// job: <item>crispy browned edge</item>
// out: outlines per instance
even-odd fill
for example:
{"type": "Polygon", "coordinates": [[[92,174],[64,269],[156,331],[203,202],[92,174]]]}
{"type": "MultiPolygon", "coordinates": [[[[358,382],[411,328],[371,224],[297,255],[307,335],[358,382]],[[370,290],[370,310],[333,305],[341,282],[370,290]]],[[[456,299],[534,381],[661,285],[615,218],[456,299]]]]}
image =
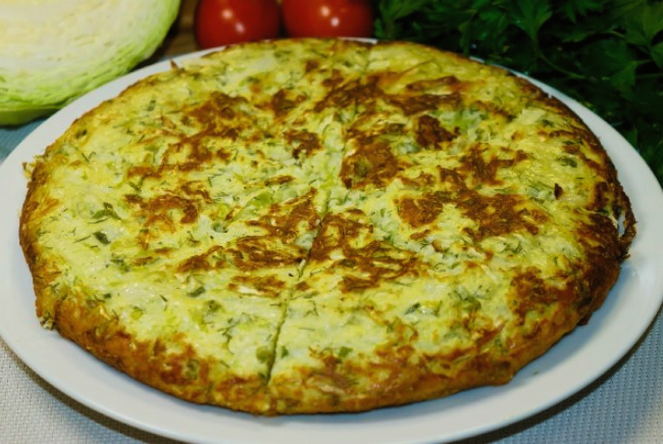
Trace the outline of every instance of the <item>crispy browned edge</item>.
{"type": "MultiPolygon", "coordinates": [[[[620,234],[606,218],[596,218],[594,225],[582,234],[588,257],[583,274],[563,290],[578,295],[572,305],[562,305],[548,318],[542,320],[531,335],[513,337],[512,353],[507,356],[498,356],[485,346],[477,345],[474,355],[456,367],[453,379],[427,371],[424,366],[408,366],[408,358],[414,350],[398,349],[381,359],[390,369],[389,383],[369,388],[369,392],[364,392],[345,397],[321,396],[304,404],[294,399],[279,399],[271,394],[267,382],[261,378],[249,379],[221,377],[213,362],[196,357],[192,347],[184,344],[177,353],[169,353],[160,341],[138,342],[116,321],[104,314],[102,306],[88,303],[73,293],[59,298],[48,285],[58,274],[57,264],[41,263],[35,235],[29,225],[41,203],[36,196],[40,187],[47,183],[48,171],[42,161],[38,161],[33,171],[20,220],[20,243],[33,277],[37,315],[41,319],[50,315],[49,323],[64,337],[73,341],[100,359],[142,382],[183,399],[197,403],[215,404],[237,410],[266,415],[278,414],[361,411],[387,406],[404,404],[444,396],[476,386],[503,384],[511,380],[519,369],[548,350],[552,345],[578,325],[587,322],[592,313],[601,306],[618,277],[621,263],[627,256],[629,246],[635,234],[635,220],[629,200],[618,181],[615,168],[600,143],[578,116],[565,105],[525,80],[518,79],[525,92],[535,95],[540,102],[575,121],[582,130],[582,136],[603,161],[603,165],[597,165],[596,172],[608,184],[595,187],[594,200],[597,209],[613,194],[613,206],[623,217],[623,230],[620,234]],[[196,362],[195,371],[191,372],[190,362],[196,362]]],[[[457,59],[461,63],[479,63],[457,54],[440,51],[457,59]]],[[[337,371],[352,371],[353,368],[337,369],[337,363],[331,363],[328,369],[331,376],[337,371]]],[[[413,43],[384,42],[377,45],[413,45],[413,43]]],[[[128,88],[136,88],[150,82],[151,77],[128,88]]],[[[425,51],[439,51],[435,48],[419,45],[425,51]]],[[[282,40],[277,44],[288,44],[289,40],[282,40]]],[[[92,110],[78,120],[96,111],[92,110]]]]}

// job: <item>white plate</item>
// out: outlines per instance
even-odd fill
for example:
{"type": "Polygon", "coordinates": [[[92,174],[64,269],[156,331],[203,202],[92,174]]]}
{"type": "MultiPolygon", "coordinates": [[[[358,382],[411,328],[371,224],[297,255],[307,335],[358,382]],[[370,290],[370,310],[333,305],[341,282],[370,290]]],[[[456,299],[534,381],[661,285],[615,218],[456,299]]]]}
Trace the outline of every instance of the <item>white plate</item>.
{"type": "Polygon", "coordinates": [[[18,220],[27,184],[21,166],[43,151],[80,115],[144,76],[168,69],[169,63],[163,62],[139,70],[93,91],[52,116],[25,139],[0,167],[0,206],[5,214],[0,226],[0,335],[21,359],[46,381],[84,405],[132,426],[175,439],[200,442],[350,442],[411,442],[456,440],[493,430],[544,410],[575,393],[599,377],[623,357],[642,335],[659,309],[663,296],[663,234],[657,226],[663,219],[663,191],[645,163],[631,146],[607,123],[573,100],[548,87],[539,85],[563,101],[580,116],[599,137],[618,169],[620,179],[631,200],[638,223],[638,233],[618,281],[601,309],[595,313],[588,325],[577,329],[563,339],[546,354],[527,366],[508,385],[475,389],[442,399],[357,414],[318,415],[263,418],[215,407],[194,405],[149,388],[102,363],[56,333],[40,328],[34,313],[34,297],[30,276],[18,243],[18,220]]]}

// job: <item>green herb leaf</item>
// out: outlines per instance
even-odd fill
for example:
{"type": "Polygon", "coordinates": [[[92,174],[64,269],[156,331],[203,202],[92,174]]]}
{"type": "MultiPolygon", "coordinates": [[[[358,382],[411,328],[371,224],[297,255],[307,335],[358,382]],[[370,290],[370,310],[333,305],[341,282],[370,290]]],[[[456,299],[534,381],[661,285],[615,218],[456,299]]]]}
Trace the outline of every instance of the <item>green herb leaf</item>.
{"type": "Polygon", "coordinates": [[[217,301],[213,300],[208,300],[207,303],[207,308],[209,313],[214,313],[220,309],[222,307],[221,306],[217,301]]]}
{"type": "Polygon", "coordinates": [[[93,219],[99,219],[106,218],[110,217],[117,220],[121,220],[122,219],[118,216],[113,207],[110,203],[104,202],[103,205],[103,209],[98,211],[93,214],[93,219]]]}
{"type": "Polygon", "coordinates": [[[110,243],[110,241],[105,233],[101,231],[98,231],[93,233],[94,237],[101,243],[106,245],[110,243]]]}
{"type": "Polygon", "coordinates": [[[565,0],[560,7],[560,11],[568,17],[571,22],[576,23],[579,16],[583,16],[592,11],[598,11],[602,9],[605,2],[602,0],[565,0]]]}
{"type": "Polygon", "coordinates": [[[538,34],[541,26],[553,15],[548,0],[518,0],[513,2],[511,12],[515,25],[525,31],[532,41],[538,42],[538,34]]]}
{"type": "Polygon", "coordinates": [[[651,54],[652,58],[659,68],[663,68],[663,42],[662,42],[653,46],[651,50],[651,54]]]}
{"type": "Polygon", "coordinates": [[[338,357],[341,359],[345,358],[348,355],[353,351],[353,349],[345,346],[343,346],[339,349],[338,353],[338,357]]]}
{"type": "Polygon", "coordinates": [[[126,273],[130,271],[130,267],[128,266],[124,260],[124,258],[117,256],[113,256],[111,259],[111,263],[115,264],[121,271],[126,273]]]}
{"type": "Polygon", "coordinates": [[[409,314],[414,312],[420,308],[421,306],[422,305],[418,302],[415,303],[406,309],[405,314],[409,314]]]}
{"type": "Polygon", "coordinates": [[[272,356],[272,354],[269,348],[267,347],[259,347],[256,351],[256,357],[259,361],[263,363],[267,363],[271,360],[272,356]]]}
{"type": "Polygon", "coordinates": [[[663,2],[658,2],[653,4],[644,3],[633,9],[627,16],[625,22],[626,32],[625,37],[626,41],[635,45],[644,46],[650,46],[656,35],[663,30],[663,2]]]}
{"type": "Polygon", "coordinates": [[[201,286],[190,292],[187,294],[191,297],[197,297],[204,293],[205,293],[206,289],[202,286],[201,286]]]}

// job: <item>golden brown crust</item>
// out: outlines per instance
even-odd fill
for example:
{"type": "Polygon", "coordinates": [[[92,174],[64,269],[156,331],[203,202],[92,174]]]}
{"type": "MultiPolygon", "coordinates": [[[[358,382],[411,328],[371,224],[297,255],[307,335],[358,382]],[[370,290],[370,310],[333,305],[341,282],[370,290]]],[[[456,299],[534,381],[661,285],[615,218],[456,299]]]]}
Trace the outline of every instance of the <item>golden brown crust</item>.
{"type": "MultiPolygon", "coordinates": [[[[76,168],[76,161],[62,149],[63,140],[78,138],[82,127],[133,94],[154,88],[167,81],[158,74],[128,88],[121,96],[83,115],[35,164],[20,220],[20,242],[33,279],[38,317],[42,323],[133,378],[185,400],[260,414],[352,412],[440,397],[479,385],[507,383],[522,366],[539,356],[599,308],[617,279],[635,232],[635,219],[614,167],[598,140],[570,109],[523,79],[508,75],[526,104],[559,119],[560,125],[537,123],[530,126],[545,148],[546,141],[563,143],[561,164],[580,164],[594,175],[581,207],[573,208],[573,247],[579,250],[546,271],[537,264],[516,264],[499,270],[505,281],[504,300],[510,316],[493,319],[480,313],[475,297],[461,301],[470,305],[449,327],[467,333],[472,341],[432,351],[422,346],[423,324],[407,323],[407,315],[421,307],[387,313],[366,302],[361,314],[391,335],[370,351],[335,351],[312,342],[305,348],[304,359],[275,374],[276,362],[286,358],[287,337],[281,333],[290,320],[289,303],[293,294],[316,300],[315,290],[325,291],[322,278],[336,279],[333,290],[343,302],[366,299],[375,290],[383,299],[400,280],[456,282],[454,273],[432,271],[430,255],[445,255],[452,247],[448,239],[434,238],[451,208],[459,218],[453,232],[469,258],[457,265],[467,273],[497,263],[494,259],[516,262],[514,253],[497,252],[489,245],[497,239],[537,238],[552,223],[560,224],[547,206],[503,178],[509,171],[536,163],[539,152],[493,146],[483,141],[464,141],[466,131],[438,119],[437,114],[461,108],[487,114],[505,126],[517,118],[516,105],[471,97],[472,88],[481,89],[483,78],[462,79],[462,72],[406,82],[400,79],[407,74],[386,71],[353,78],[309,53],[302,63],[303,76],[324,75],[324,93],[314,97],[281,85],[252,85],[259,103],[251,104],[245,98],[219,91],[191,105],[179,123],[162,115],[159,122],[168,145],[160,157],[146,155],[144,163],[126,165],[125,178],[135,190],[121,193],[122,217],[105,201],[102,219],[140,221],[136,244],[141,253],[128,263],[112,255],[106,267],[146,267],[158,260],[183,282],[226,272],[223,289],[241,301],[251,301],[248,295],[278,306],[283,318],[275,322],[265,351],[257,345],[255,371],[242,371],[209,354],[184,331],[142,336],[124,324],[130,312],[116,313],[100,295],[75,278],[66,281],[74,265],[55,261],[41,237],[45,219],[63,209],[61,195],[50,190],[53,172],[61,165],[76,168]],[[198,176],[216,165],[233,166],[233,144],[252,147],[264,136],[285,144],[294,164],[314,163],[332,147],[298,113],[309,101],[313,112],[342,122],[341,109],[357,112],[343,130],[345,146],[334,171],[337,188],[300,187],[281,202],[269,202],[263,214],[250,206],[262,197],[261,193],[218,216],[215,210],[220,198],[210,191],[215,176],[198,176]],[[240,236],[222,245],[188,235],[189,255],[177,256],[179,247],[160,243],[154,232],[177,233],[198,227],[215,215],[224,222],[218,232],[247,213],[240,236]],[[388,238],[381,235],[371,206],[361,201],[353,208],[331,203],[334,193],[389,201],[400,224],[388,238]],[[442,156],[462,145],[462,152],[452,154],[454,164],[427,165],[412,155],[399,153],[389,141],[408,134],[424,153],[442,156]],[[284,128],[255,128],[245,121],[249,104],[284,128]],[[187,179],[147,197],[141,195],[143,183],[158,183],[180,174],[187,179]],[[384,123],[380,113],[397,112],[398,119],[384,123]],[[408,243],[425,243],[426,255],[408,243]],[[179,126],[189,125],[190,132],[178,134],[179,126]],[[387,195],[385,190],[402,186],[398,193],[387,195]],[[212,139],[221,141],[216,150],[210,148],[212,139]]],[[[435,48],[394,42],[371,44],[296,39],[272,43],[280,48],[332,45],[336,50],[382,48],[440,54],[435,48]]],[[[207,306],[197,302],[208,289],[200,286],[186,293],[183,312],[197,322],[196,329],[206,330],[210,318],[227,309],[211,298],[207,306]]],[[[271,190],[301,185],[301,170],[272,171],[256,183],[271,190]]],[[[548,199],[553,202],[575,197],[569,181],[551,184],[548,199]]],[[[238,316],[234,314],[219,331],[228,349],[238,316]]],[[[484,69],[482,64],[454,54],[440,53],[467,69],[484,69]]],[[[93,233],[102,246],[113,242],[104,231],[93,233]]],[[[250,159],[255,170],[268,156],[261,152],[250,159]]],[[[170,81],[189,75],[186,68],[176,67],[170,81]]],[[[517,130],[509,134],[514,144],[525,135],[517,130]]],[[[227,51],[254,48],[250,43],[227,51]]],[[[492,68],[491,74],[504,76],[503,70],[492,68]]]]}
{"type": "Polygon", "coordinates": [[[238,377],[227,379],[219,370],[219,363],[196,355],[192,347],[184,342],[176,352],[168,351],[168,344],[179,341],[170,339],[140,342],[124,330],[115,319],[110,318],[98,307],[92,307],[76,303],[76,296],[72,295],[56,302],[53,310],[55,317],[53,322],[60,334],[76,343],[100,359],[132,377],[153,387],[186,400],[203,404],[213,404],[256,413],[267,413],[270,405],[267,393],[266,380],[258,378],[250,379],[238,377]]]}

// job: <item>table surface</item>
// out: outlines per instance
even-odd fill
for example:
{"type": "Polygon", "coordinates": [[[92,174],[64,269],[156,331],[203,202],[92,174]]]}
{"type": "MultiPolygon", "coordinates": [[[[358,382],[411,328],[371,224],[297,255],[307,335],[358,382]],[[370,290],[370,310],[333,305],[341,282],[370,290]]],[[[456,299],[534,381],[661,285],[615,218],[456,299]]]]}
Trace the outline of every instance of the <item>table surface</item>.
{"type": "MultiPolygon", "coordinates": [[[[507,427],[472,439],[467,442],[534,443],[554,442],[577,443],[608,442],[663,443],[663,317],[659,314],[652,325],[637,345],[614,367],[592,384],[577,394],[557,405],[535,416],[507,427]]],[[[21,443],[44,442],[54,443],[101,442],[125,443],[144,442],[174,442],[128,426],[106,417],[82,405],[51,386],[20,361],[0,338],[0,443],[21,443]]],[[[161,49],[154,57],[160,57],[188,52],[197,49],[191,31],[194,0],[184,0],[179,18],[161,49]]],[[[21,140],[42,122],[38,121],[16,128],[0,128],[0,159],[4,159],[21,140]]]]}

